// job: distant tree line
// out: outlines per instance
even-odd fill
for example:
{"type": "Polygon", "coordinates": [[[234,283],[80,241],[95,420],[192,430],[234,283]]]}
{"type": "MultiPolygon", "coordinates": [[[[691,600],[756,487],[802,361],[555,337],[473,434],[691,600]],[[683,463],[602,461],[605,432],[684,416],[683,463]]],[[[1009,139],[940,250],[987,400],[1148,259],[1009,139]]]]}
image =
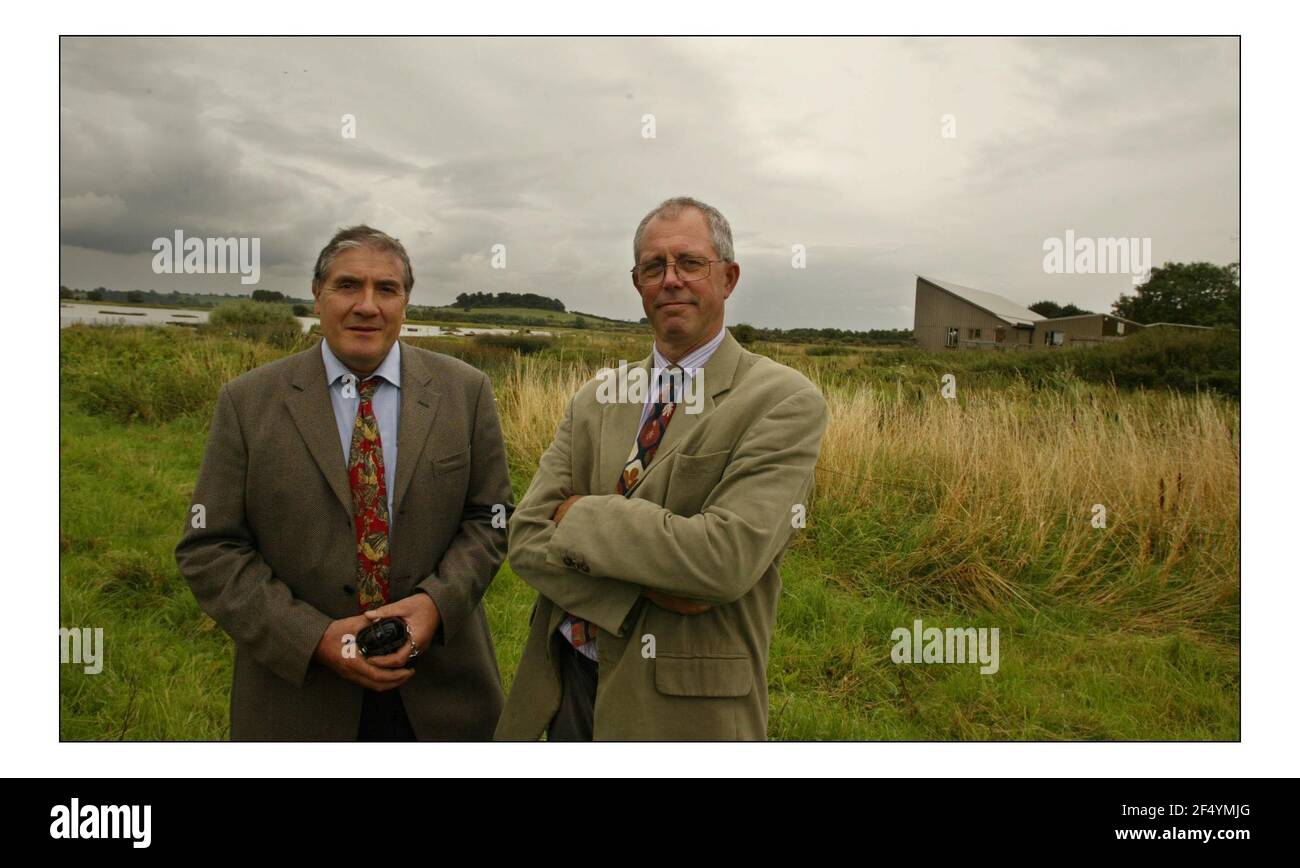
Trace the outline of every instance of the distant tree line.
{"type": "Polygon", "coordinates": [[[1063,306],[1050,300],[1043,300],[1029,305],[1029,309],[1047,318],[1055,318],[1089,314],[1094,313],[1070,303],[1063,306]]]}
{"type": "Polygon", "coordinates": [[[1221,266],[1206,262],[1167,263],[1163,266],[1152,268],[1148,280],[1137,287],[1133,297],[1122,293],[1112,307],[1114,314],[1143,324],[1166,322],[1194,325],[1240,328],[1240,266],[1238,262],[1221,266]]]}
{"type": "Polygon", "coordinates": [[[913,336],[912,329],[873,329],[864,331],[835,328],[760,328],[742,323],[731,327],[730,331],[739,342],[746,344],[758,340],[798,343],[817,342],[832,342],[861,345],[911,344],[913,336]]]}
{"type": "MultiPolygon", "coordinates": [[[[1222,266],[1207,262],[1186,263],[1169,263],[1153,268],[1145,281],[1136,288],[1134,295],[1121,294],[1112,305],[1111,314],[1142,324],[1162,322],[1214,327],[1240,328],[1240,263],[1222,266]]],[[[1061,305],[1045,299],[1028,307],[1048,319],[1093,313],[1072,304],[1061,305]]]]}
{"type": "Polygon", "coordinates": [[[478,308],[504,307],[513,308],[528,308],[553,311],[563,313],[566,309],[562,301],[530,292],[524,293],[502,292],[498,293],[484,292],[473,292],[456,295],[454,306],[467,310],[478,308]]]}
{"type": "Polygon", "coordinates": [[[189,306],[214,307],[221,303],[235,299],[248,299],[261,302],[298,303],[309,305],[314,302],[310,299],[299,299],[286,296],[282,293],[263,290],[254,290],[251,296],[246,294],[193,293],[174,291],[166,292],[134,290],[118,290],[101,287],[85,290],[60,285],[59,296],[61,300],[81,300],[110,303],[148,304],[164,306],[189,306]]]}

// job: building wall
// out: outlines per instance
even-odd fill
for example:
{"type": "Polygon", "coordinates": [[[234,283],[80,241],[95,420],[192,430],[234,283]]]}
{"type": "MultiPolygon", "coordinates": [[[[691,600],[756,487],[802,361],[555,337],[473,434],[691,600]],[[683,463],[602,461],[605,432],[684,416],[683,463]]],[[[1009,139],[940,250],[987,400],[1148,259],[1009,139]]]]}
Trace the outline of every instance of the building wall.
{"type": "Polygon", "coordinates": [[[1032,329],[1012,327],[993,315],[918,278],[914,308],[914,335],[918,346],[924,349],[938,351],[951,348],[946,346],[948,330],[952,327],[958,328],[958,349],[1013,349],[1030,347],[1033,334],[1032,329]],[[1003,341],[996,340],[998,328],[1003,329],[1003,341]],[[979,329],[979,338],[972,337],[970,329],[979,329]]]}
{"type": "Polygon", "coordinates": [[[1034,338],[1034,346],[1038,348],[1049,347],[1048,332],[1059,331],[1065,334],[1064,343],[1060,346],[1083,345],[1093,345],[1122,339],[1143,327],[1139,325],[1122,322],[1112,316],[1104,314],[1097,314],[1090,316],[1065,318],[1057,320],[1045,320],[1035,323],[1034,338]],[[1122,335],[1119,329],[1120,324],[1124,327],[1122,335]]]}

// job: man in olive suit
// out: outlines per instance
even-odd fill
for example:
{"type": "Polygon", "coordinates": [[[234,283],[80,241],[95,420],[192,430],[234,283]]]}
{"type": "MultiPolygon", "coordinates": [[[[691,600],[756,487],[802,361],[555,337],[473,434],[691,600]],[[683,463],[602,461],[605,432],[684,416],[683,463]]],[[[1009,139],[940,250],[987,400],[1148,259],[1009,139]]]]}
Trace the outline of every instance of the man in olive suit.
{"type": "Polygon", "coordinates": [[[647,215],[634,235],[632,280],[655,336],[651,354],[618,377],[651,384],[641,396],[634,388],[611,388],[608,372],[583,386],[571,401],[510,526],[510,561],[518,576],[539,591],[523,656],[495,736],[499,739],[725,740],[766,738],[768,654],[781,586],[778,566],[810,488],[827,418],[826,402],[809,379],[787,367],[743,349],[724,327],[724,305],[740,279],[728,222],[715,208],[685,197],[666,201],[647,215]]]}

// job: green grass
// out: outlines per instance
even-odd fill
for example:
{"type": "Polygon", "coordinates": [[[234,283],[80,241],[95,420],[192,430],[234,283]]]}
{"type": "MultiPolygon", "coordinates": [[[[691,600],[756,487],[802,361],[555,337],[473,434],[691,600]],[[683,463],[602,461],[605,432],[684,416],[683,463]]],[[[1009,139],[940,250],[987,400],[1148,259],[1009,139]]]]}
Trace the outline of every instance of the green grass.
{"type": "MultiPolygon", "coordinates": [[[[1048,548],[1014,578],[1025,599],[1001,599],[990,606],[919,580],[927,571],[953,573],[944,553],[927,550],[935,506],[925,495],[901,490],[857,504],[819,502],[782,565],[784,586],[769,665],[771,739],[970,740],[1239,739],[1240,667],[1237,600],[1229,588],[1223,603],[1176,617],[1160,615],[1184,582],[1203,574],[1198,551],[1187,552],[1167,576],[1116,575],[1105,579],[1105,594],[1047,592],[1051,578],[1071,569],[1066,554],[1048,548]],[[895,665],[890,659],[891,631],[920,617],[929,626],[997,626],[1000,630],[1000,672],[982,677],[973,665],[895,665]]],[[[175,566],[172,551],[183,528],[216,390],[227,378],[283,354],[260,343],[158,328],[72,328],[61,333],[60,625],[102,627],[107,645],[102,673],[89,676],[73,663],[60,667],[61,738],[68,740],[226,739],[232,655],[231,641],[198,607],[175,566]]],[[[526,637],[534,592],[505,566],[484,598],[506,689],[511,684],[526,637]]],[[[556,365],[639,357],[637,339],[594,332],[565,336],[532,358],[556,365]]],[[[829,378],[867,363],[864,357],[813,357],[829,378]]],[[[518,498],[530,482],[533,462],[512,454],[512,483],[518,498]]],[[[877,370],[925,367],[931,362],[917,353],[897,359],[886,353],[877,370]]],[[[517,356],[495,353],[475,358],[499,380],[517,356]]],[[[1117,554],[1098,549],[1097,564],[1124,564],[1117,554]]],[[[482,351],[466,341],[437,344],[470,353],[482,351]]]]}

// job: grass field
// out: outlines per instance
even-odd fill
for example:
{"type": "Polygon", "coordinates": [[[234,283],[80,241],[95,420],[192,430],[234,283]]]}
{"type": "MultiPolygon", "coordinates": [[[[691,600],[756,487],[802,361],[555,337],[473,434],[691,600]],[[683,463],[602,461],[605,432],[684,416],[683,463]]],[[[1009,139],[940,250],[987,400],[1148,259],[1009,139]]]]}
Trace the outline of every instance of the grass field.
{"type": "MultiPolygon", "coordinates": [[[[1238,739],[1240,734],[1239,535],[1240,407],[1231,397],[1201,389],[1128,389],[1089,380],[1094,357],[1053,354],[1055,361],[997,359],[978,354],[939,356],[914,351],[759,345],[755,348],[803,370],[821,385],[832,411],[807,521],[782,566],[784,587],[769,671],[772,739],[1238,739]],[[1000,671],[983,677],[973,665],[896,665],[890,660],[891,631],[920,619],[928,626],[1000,628],[1000,671]],[[953,373],[959,388],[953,401],[938,396],[941,373],[953,373]],[[1092,527],[1095,504],[1106,507],[1106,528],[1092,527]]],[[[285,353],[259,343],[174,329],[74,327],[61,335],[61,626],[103,626],[107,645],[103,673],[88,676],[74,664],[61,667],[61,736],[65,739],[219,739],[227,737],[231,646],[223,632],[197,608],[171,555],[184,522],[216,391],[227,378],[285,353]]],[[[516,497],[522,493],[573,389],[600,366],[646,355],[645,337],[592,330],[560,333],[553,347],[527,357],[462,339],[414,339],[412,343],[456,354],[490,372],[500,403],[516,497]]],[[[506,565],[484,598],[508,688],[522,650],[533,593],[506,565]]]]}

